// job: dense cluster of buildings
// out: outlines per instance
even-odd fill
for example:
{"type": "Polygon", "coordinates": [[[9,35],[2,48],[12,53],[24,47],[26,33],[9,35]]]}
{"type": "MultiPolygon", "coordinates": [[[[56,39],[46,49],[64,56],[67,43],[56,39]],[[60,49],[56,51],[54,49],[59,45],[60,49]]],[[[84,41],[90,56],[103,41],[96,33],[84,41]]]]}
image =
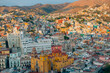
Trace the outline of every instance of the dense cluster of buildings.
{"type": "Polygon", "coordinates": [[[83,73],[87,72],[92,73],[98,73],[102,69],[105,64],[110,63],[110,30],[109,21],[105,21],[105,19],[100,18],[104,16],[110,17],[108,16],[110,15],[104,11],[109,8],[105,5],[105,4],[101,6],[96,8],[89,8],[79,12],[75,14],[62,14],[64,13],[58,14],[60,13],[51,14],[47,16],[41,16],[18,10],[16,10],[12,12],[1,14],[0,19],[0,72],[5,73],[7,72],[12,73],[27,73],[31,72],[50,73],[59,73],[57,72],[66,73],[79,73],[79,72],[83,73]],[[55,20],[51,22],[50,19],[55,20]],[[102,13],[99,12],[101,11],[102,13]]]}

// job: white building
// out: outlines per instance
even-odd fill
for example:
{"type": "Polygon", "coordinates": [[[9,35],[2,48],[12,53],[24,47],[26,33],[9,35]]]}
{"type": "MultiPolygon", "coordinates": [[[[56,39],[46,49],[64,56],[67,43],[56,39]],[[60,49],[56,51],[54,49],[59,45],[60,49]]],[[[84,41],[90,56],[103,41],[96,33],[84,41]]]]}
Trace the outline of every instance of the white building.
{"type": "Polygon", "coordinates": [[[7,62],[8,60],[7,55],[0,55],[0,69],[4,69],[7,68],[7,62]]]}
{"type": "Polygon", "coordinates": [[[21,69],[25,67],[25,68],[30,67],[31,67],[31,57],[27,55],[22,55],[20,59],[20,65],[21,69]]]}
{"type": "Polygon", "coordinates": [[[11,53],[10,55],[9,62],[9,68],[18,67],[20,67],[20,59],[21,53],[19,52],[15,53],[11,53]]]}
{"type": "Polygon", "coordinates": [[[102,65],[104,64],[96,61],[93,61],[93,64],[98,65],[102,65]]]}
{"type": "Polygon", "coordinates": [[[23,32],[22,31],[18,31],[17,28],[14,28],[13,33],[9,33],[7,36],[9,47],[9,48],[16,47],[20,47],[21,49],[22,54],[26,54],[31,53],[33,47],[35,47],[38,53],[39,53],[43,50],[51,50],[51,45],[52,39],[38,39],[37,42],[33,41],[31,37],[29,37],[25,36],[23,32]]]}
{"type": "Polygon", "coordinates": [[[37,42],[35,42],[31,39],[33,38],[26,37],[22,37],[24,38],[21,38],[20,42],[20,46],[22,53],[23,54],[27,54],[32,52],[32,49],[34,46],[39,54],[42,50],[46,51],[44,50],[51,50],[51,44],[52,40],[50,39],[38,39],[37,42]]]}
{"type": "Polygon", "coordinates": [[[16,27],[13,29],[13,33],[9,33],[8,32],[7,37],[9,48],[16,47],[20,47],[20,36],[22,35],[19,35],[23,32],[18,31],[16,27]]]}

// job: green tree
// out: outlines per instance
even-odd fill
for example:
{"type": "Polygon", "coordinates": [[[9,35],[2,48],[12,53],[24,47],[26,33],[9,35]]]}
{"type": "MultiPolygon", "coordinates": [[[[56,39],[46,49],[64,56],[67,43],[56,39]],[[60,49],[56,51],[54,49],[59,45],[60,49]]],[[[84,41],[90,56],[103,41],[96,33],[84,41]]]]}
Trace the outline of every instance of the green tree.
{"type": "Polygon", "coordinates": [[[103,73],[110,73],[110,64],[106,64],[104,68],[103,69],[103,73]]]}
{"type": "Polygon", "coordinates": [[[69,40],[69,37],[68,36],[64,36],[65,41],[66,40],[69,40]]]}
{"type": "Polygon", "coordinates": [[[75,50],[75,48],[73,48],[72,51],[73,53],[75,50]]]}

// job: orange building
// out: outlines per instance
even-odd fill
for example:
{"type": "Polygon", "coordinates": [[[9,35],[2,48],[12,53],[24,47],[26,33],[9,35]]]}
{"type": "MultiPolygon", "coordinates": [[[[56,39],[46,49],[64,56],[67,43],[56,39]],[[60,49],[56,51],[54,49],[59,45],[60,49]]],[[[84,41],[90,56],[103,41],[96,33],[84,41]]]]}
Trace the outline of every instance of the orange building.
{"type": "Polygon", "coordinates": [[[60,32],[65,33],[68,31],[68,28],[62,27],[61,29],[60,27],[60,32]]]}
{"type": "Polygon", "coordinates": [[[56,23],[60,24],[61,23],[64,21],[61,19],[57,20],[56,19],[56,23]]]}

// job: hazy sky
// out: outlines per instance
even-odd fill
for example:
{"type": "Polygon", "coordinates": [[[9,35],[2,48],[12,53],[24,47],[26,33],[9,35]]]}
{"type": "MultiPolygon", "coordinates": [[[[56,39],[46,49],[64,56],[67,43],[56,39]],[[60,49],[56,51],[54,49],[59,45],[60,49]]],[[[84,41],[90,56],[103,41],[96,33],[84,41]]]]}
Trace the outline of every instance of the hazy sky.
{"type": "Polygon", "coordinates": [[[2,5],[9,6],[29,6],[34,5],[38,3],[45,4],[59,4],[67,2],[73,2],[78,0],[0,0],[0,6],[4,6],[2,5]]]}

